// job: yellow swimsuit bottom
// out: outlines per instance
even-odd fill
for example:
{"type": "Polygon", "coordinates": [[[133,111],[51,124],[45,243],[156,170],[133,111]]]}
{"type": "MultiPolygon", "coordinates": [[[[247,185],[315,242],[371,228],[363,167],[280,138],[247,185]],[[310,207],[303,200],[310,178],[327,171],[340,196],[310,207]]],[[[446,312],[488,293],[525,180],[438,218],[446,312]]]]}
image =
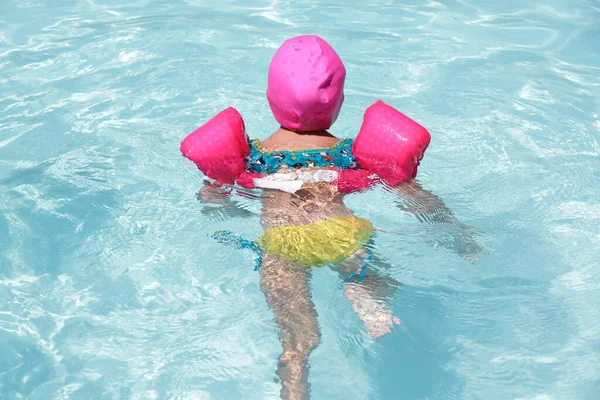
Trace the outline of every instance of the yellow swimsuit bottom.
{"type": "Polygon", "coordinates": [[[305,225],[275,227],[266,229],[264,233],[255,243],[264,251],[294,262],[305,267],[320,267],[330,264],[338,263],[358,250],[369,240],[373,233],[373,226],[370,221],[352,216],[346,217],[333,217],[323,221],[305,225]]]}

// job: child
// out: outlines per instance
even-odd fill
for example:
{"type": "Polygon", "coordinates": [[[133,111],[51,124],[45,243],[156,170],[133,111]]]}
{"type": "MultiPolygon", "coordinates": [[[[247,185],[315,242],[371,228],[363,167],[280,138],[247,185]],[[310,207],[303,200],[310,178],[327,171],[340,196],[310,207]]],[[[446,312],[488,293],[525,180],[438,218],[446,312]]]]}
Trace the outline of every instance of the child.
{"type": "MultiPolygon", "coordinates": [[[[260,285],[275,316],[283,349],[277,369],[282,385],[282,399],[302,399],[308,397],[308,357],[319,342],[319,327],[309,285],[312,266],[330,266],[346,281],[344,291],[354,310],[372,336],[376,338],[388,333],[400,320],[391,314],[386,300],[400,284],[385,274],[384,264],[373,261],[363,245],[371,240],[373,226],[369,221],[355,216],[343,203],[343,194],[335,184],[345,172],[358,169],[359,163],[353,152],[353,140],[336,138],[328,130],[338,116],[344,97],[345,67],[335,51],[318,36],[299,36],[286,41],[276,53],[270,65],[267,95],[273,114],[282,127],[262,142],[250,141],[245,168],[253,177],[253,186],[274,190],[264,197],[261,220],[265,232],[255,243],[261,248],[260,285]],[[364,269],[369,262],[369,273],[364,269]]],[[[437,197],[425,191],[411,178],[393,187],[406,200],[403,206],[423,221],[433,223],[457,223],[456,219],[437,197]]],[[[200,191],[203,198],[215,197],[210,192],[216,190],[214,186],[207,186],[200,191]]],[[[429,138],[419,151],[421,156],[429,142],[429,138]]],[[[190,152],[182,147],[182,151],[189,156],[190,152]]]]}

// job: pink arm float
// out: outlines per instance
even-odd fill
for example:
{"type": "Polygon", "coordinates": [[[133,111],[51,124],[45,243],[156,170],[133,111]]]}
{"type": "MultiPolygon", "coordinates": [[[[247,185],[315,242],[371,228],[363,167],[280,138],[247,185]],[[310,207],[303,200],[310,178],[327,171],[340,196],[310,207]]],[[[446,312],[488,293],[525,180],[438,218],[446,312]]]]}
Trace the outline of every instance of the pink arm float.
{"type": "MultiPolygon", "coordinates": [[[[365,111],[363,123],[353,145],[352,152],[359,164],[361,170],[342,170],[336,183],[342,192],[361,190],[373,183],[369,176],[374,174],[393,186],[416,176],[418,167],[431,138],[429,132],[419,124],[394,108],[381,101],[377,101],[365,111]]],[[[194,162],[203,173],[208,177],[224,183],[232,183],[236,182],[245,187],[253,187],[253,178],[260,176],[246,172],[246,158],[249,153],[249,146],[243,119],[236,109],[229,107],[218,114],[186,137],[181,144],[181,150],[183,155],[194,162]]]]}

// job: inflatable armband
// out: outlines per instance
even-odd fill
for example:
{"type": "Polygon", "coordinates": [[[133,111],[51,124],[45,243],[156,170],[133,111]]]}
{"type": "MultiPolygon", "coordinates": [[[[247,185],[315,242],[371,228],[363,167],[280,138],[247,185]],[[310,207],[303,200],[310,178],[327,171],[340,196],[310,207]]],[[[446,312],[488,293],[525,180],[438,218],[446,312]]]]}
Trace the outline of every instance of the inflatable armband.
{"type": "MultiPolygon", "coordinates": [[[[352,148],[352,152],[361,169],[332,168],[338,173],[338,177],[332,182],[343,193],[364,190],[375,183],[373,176],[377,176],[393,186],[416,176],[418,166],[430,142],[430,134],[425,128],[397,110],[381,101],[378,101],[366,110],[361,128],[352,148]]],[[[252,188],[265,186],[257,184],[264,175],[247,172],[247,158],[250,152],[249,142],[245,132],[243,119],[235,108],[229,107],[218,114],[186,137],[181,144],[181,151],[184,156],[193,161],[205,175],[222,183],[237,184],[243,187],[252,188]]]]}
{"type": "Polygon", "coordinates": [[[376,182],[371,177],[371,172],[365,169],[340,169],[338,177],[333,183],[341,193],[348,194],[346,193],[358,192],[369,188],[376,182]]]}
{"type": "Polygon", "coordinates": [[[366,169],[376,174],[392,186],[416,176],[419,164],[430,142],[430,134],[425,128],[394,108],[379,100],[366,110],[361,128],[353,146],[352,152],[361,168],[366,169]]]}
{"type": "Polygon", "coordinates": [[[184,156],[194,162],[205,175],[223,183],[232,183],[246,170],[246,157],[250,151],[242,117],[235,108],[229,107],[215,116],[186,137],[181,143],[180,150],[184,156]]]}

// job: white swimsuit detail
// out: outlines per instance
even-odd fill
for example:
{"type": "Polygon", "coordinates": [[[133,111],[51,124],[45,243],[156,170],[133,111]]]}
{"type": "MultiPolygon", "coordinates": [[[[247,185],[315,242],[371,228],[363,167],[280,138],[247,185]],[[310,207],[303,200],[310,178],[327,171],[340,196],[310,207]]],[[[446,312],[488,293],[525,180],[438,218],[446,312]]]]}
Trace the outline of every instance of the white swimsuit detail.
{"type": "Polygon", "coordinates": [[[254,178],[254,185],[261,188],[281,190],[293,194],[301,188],[304,183],[311,182],[332,182],[338,178],[338,174],[335,170],[322,169],[318,170],[303,171],[299,170],[288,173],[276,173],[267,175],[261,178],[254,178]]]}

